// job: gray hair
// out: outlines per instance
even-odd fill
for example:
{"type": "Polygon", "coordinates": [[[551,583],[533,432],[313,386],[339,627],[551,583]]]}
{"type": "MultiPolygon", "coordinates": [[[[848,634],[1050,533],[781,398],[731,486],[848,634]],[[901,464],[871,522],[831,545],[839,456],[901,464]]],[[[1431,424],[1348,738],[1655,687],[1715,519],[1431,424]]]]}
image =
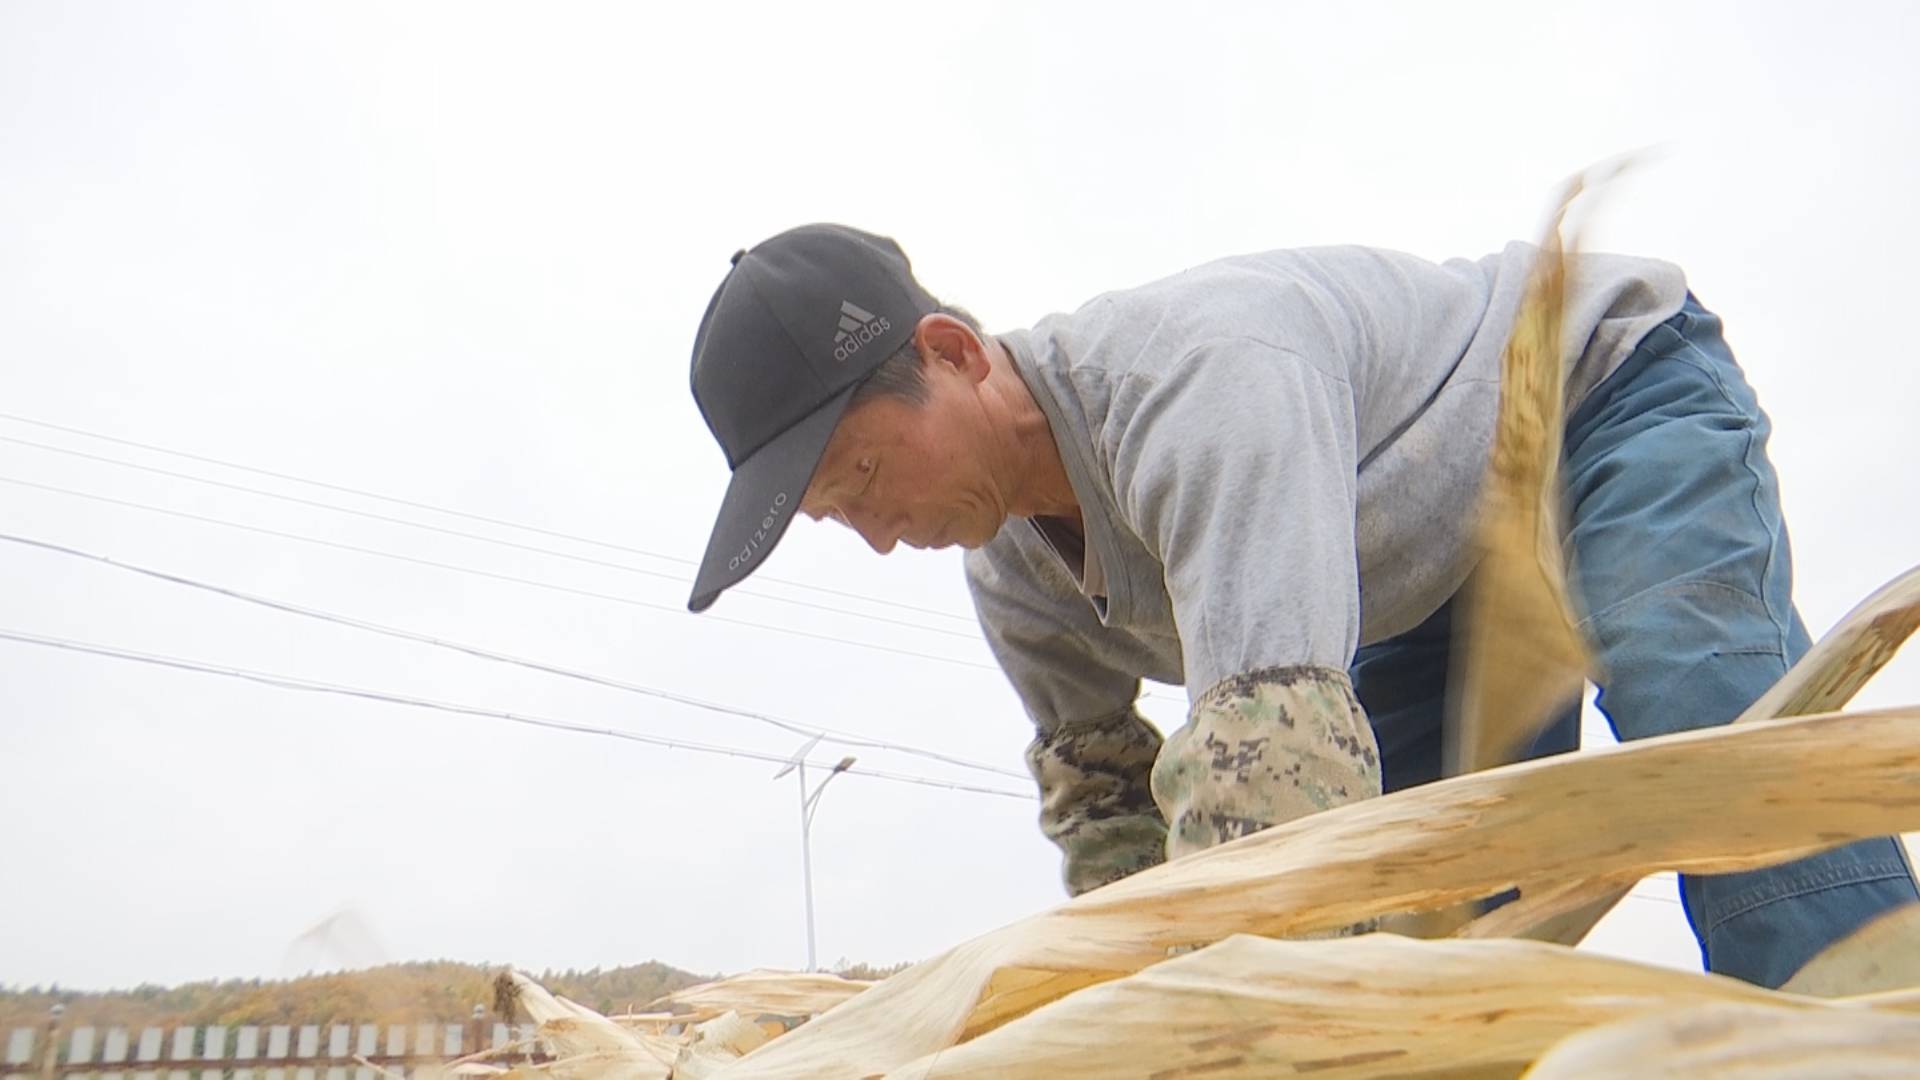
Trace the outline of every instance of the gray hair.
{"type": "MultiPolygon", "coordinates": [[[[858,384],[849,403],[849,408],[871,399],[883,397],[901,400],[917,406],[926,404],[927,388],[922,367],[922,357],[911,337],[858,384]]],[[[953,317],[964,323],[978,335],[982,333],[978,320],[965,309],[936,301],[935,312],[953,317]]]]}

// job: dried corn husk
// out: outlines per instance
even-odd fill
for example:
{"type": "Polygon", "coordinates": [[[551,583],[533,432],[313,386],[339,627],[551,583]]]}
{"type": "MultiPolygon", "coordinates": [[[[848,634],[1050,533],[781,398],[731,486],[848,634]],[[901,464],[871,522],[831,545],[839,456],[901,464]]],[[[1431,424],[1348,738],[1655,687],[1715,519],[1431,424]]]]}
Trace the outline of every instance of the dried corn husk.
{"type": "Polygon", "coordinates": [[[1713,1077],[1747,1080],[1818,1080],[1822,1078],[1911,1078],[1920,1072],[1920,1017],[1861,1010],[1799,1010],[1760,1006],[1719,1004],[1644,1016],[1573,1035],[1542,1057],[1526,1076],[1531,1080],[1596,1080],[1602,1078],[1649,1080],[1713,1077]]]}
{"type": "Polygon", "coordinates": [[[682,1048],[672,1071],[673,1080],[704,1080],[717,1074],[719,1070],[767,1041],[770,1035],[758,1025],[734,1012],[727,1012],[695,1027],[691,1042],[682,1048]]]}
{"type": "Polygon", "coordinates": [[[1530,941],[1427,941],[1377,934],[1347,940],[1286,942],[1243,935],[1061,999],[969,1042],[933,1054],[888,1073],[889,1080],[951,1080],[1021,1077],[1097,1080],[1119,1076],[1261,1078],[1308,1073],[1327,1080],[1388,1074],[1515,1075],[1564,1037],[1598,1025],[1710,1004],[1766,1005],[1788,1016],[1841,1011],[1834,1005],[1774,992],[1722,977],[1678,972],[1530,941]]]}
{"type": "MultiPolygon", "coordinates": [[[[541,1075],[566,1080],[595,1080],[600,1077],[620,1076],[640,1080],[665,1080],[680,1049],[681,1040],[647,1034],[621,1026],[594,1011],[548,991],[519,971],[510,973],[515,1000],[538,1025],[539,1038],[546,1043],[557,1060],[537,1068],[541,1075]]],[[[514,1072],[530,1071],[525,1066],[514,1072]]]]}
{"type": "MultiPolygon", "coordinates": [[[[1592,667],[1591,655],[1577,628],[1560,539],[1558,473],[1564,423],[1563,316],[1567,267],[1560,229],[1570,203],[1584,185],[1576,177],[1557,200],[1501,359],[1501,379],[1496,423],[1475,536],[1478,564],[1465,590],[1457,619],[1450,681],[1456,688],[1444,734],[1445,775],[1458,775],[1510,762],[1555,712],[1577,697],[1592,667]]],[[[1472,904],[1387,916],[1379,922],[1383,930],[1432,939],[1454,934],[1473,918],[1478,906],[1472,904]]]]}
{"type": "Polygon", "coordinates": [[[820,1014],[874,985],[866,981],[846,979],[832,974],[756,970],[737,976],[689,987],[651,1002],[646,1008],[675,1011],[691,1022],[706,1019],[731,1011],[750,1017],[765,1015],[804,1017],[820,1014]]]}
{"type": "Polygon", "coordinates": [[[1790,992],[1817,997],[1839,997],[1920,987],[1920,904],[1889,911],[1842,940],[1827,947],[1806,964],[1781,988],[1790,992]]]}
{"type": "Polygon", "coordinates": [[[1577,697],[1593,664],[1576,624],[1562,549],[1557,473],[1563,438],[1565,380],[1562,359],[1566,270],[1560,227],[1569,203],[1583,188],[1576,178],[1558,200],[1502,358],[1498,413],[1476,537],[1480,559],[1468,584],[1451,680],[1459,691],[1446,733],[1449,776],[1507,763],[1556,711],[1577,697]]]}
{"type": "Polygon", "coordinates": [[[1346,926],[1389,912],[1449,904],[1499,891],[1593,875],[1623,879],[1661,870],[1722,872],[1759,866],[1849,840],[1899,831],[1920,822],[1920,742],[1911,733],[1920,708],[1804,718],[1691,732],[1465,776],[1316,814],[1135,875],[951,950],[886,981],[743,1059],[725,1077],[867,1077],[973,1038],[1077,989],[1131,973],[1163,959],[1170,947],[1249,933],[1283,937],[1346,926]]]}
{"type": "Polygon", "coordinates": [[[1740,721],[1832,711],[1843,706],[1870,680],[1920,627],[1920,567],[1915,567],[1882,587],[1850,611],[1794,668],[1741,716],[1740,721]]]}
{"type": "MultiPolygon", "coordinates": [[[[1853,609],[1769,690],[1734,721],[1738,724],[1840,709],[1892,658],[1920,624],[1920,567],[1915,567],[1878,590],[1853,609]]],[[[1612,882],[1590,878],[1582,881],[1535,888],[1458,931],[1464,937],[1525,937],[1576,945],[1625,894],[1633,881],[1612,882]]]]}
{"type": "Polygon", "coordinates": [[[666,1028],[696,1023],[701,1018],[685,1013],[677,1013],[662,1011],[616,1014],[611,1015],[607,1018],[624,1027],[641,1032],[655,1034],[664,1034],[666,1028]]]}

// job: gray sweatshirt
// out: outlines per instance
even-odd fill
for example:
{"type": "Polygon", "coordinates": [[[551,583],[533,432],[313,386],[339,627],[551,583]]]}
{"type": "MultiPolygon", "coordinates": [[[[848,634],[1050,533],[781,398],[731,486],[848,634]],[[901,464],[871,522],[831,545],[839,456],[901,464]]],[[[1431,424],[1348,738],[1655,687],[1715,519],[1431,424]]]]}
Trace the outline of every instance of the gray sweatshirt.
{"type": "MultiPolygon", "coordinates": [[[[1495,419],[1500,358],[1536,249],[1516,242],[1495,256],[1437,264],[1393,251],[1351,247],[1286,250],[1222,259],[1144,286],[1109,294],[1001,338],[1048,420],[1081,508],[1085,542],[1044,520],[1011,519],[992,542],[967,556],[966,570],[986,637],[1041,732],[1130,710],[1141,676],[1186,686],[1192,701],[1234,675],[1296,665],[1345,672],[1357,647],[1413,628],[1453,595],[1471,568],[1470,533],[1495,419]]],[[[1566,330],[1569,409],[1623,362],[1645,333],[1680,309],[1687,291],[1680,269],[1662,261],[1584,254],[1570,262],[1566,330]]]]}
{"type": "MultiPolygon", "coordinates": [[[[1472,566],[1471,528],[1496,416],[1500,359],[1536,252],[1518,243],[1489,258],[1436,265],[1401,253],[1350,247],[1274,252],[1221,260],[1146,286],[1102,296],[1076,311],[1003,336],[1019,373],[1046,415],[1080,507],[1083,531],[1049,518],[1011,519],[988,545],[967,555],[966,570],[986,637],[1037,726],[1026,757],[1041,790],[1041,830],[1061,848],[1067,889],[1082,893],[1151,865],[1285,821],[1381,793],[1378,747],[1346,673],[1357,647],[1414,628],[1458,590],[1472,566]],[[1187,723],[1164,739],[1133,708],[1141,677],[1187,686],[1187,723]]],[[[1565,366],[1569,409],[1620,365],[1649,330],[1681,309],[1687,290],[1678,268],[1651,260],[1586,255],[1569,266],[1565,366]]]]}

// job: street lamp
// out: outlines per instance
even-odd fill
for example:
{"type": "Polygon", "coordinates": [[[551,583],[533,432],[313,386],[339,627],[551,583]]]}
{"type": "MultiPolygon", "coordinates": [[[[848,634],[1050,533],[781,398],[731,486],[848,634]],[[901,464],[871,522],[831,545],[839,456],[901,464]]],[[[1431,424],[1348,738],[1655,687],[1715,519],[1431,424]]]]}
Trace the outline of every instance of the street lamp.
{"type": "Polygon", "coordinates": [[[816,735],[800,748],[772,778],[776,780],[797,770],[799,780],[803,873],[807,943],[806,971],[811,972],[816,970],[814,917],[810,857],[810,824],[822,792],[834,777],[847,770],[856,762],[853,756],[843,757],[809,794],[807,787],[805,757],[816,747],[823,737],[816,735]]]}

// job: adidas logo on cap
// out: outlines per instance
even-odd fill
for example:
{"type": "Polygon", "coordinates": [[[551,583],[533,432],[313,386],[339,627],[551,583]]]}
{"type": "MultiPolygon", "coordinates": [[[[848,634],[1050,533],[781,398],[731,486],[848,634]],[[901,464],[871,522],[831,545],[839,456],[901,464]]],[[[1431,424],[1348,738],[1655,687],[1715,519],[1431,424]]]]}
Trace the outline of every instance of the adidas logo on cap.
{"type": "Polygon", "coordinates": [[[891,328],[890,321],[883,316],[877,317],[849,301],[842,301],[835,340],[833,354],[836,361],[845,362],[864,345],[891,328]]]}

